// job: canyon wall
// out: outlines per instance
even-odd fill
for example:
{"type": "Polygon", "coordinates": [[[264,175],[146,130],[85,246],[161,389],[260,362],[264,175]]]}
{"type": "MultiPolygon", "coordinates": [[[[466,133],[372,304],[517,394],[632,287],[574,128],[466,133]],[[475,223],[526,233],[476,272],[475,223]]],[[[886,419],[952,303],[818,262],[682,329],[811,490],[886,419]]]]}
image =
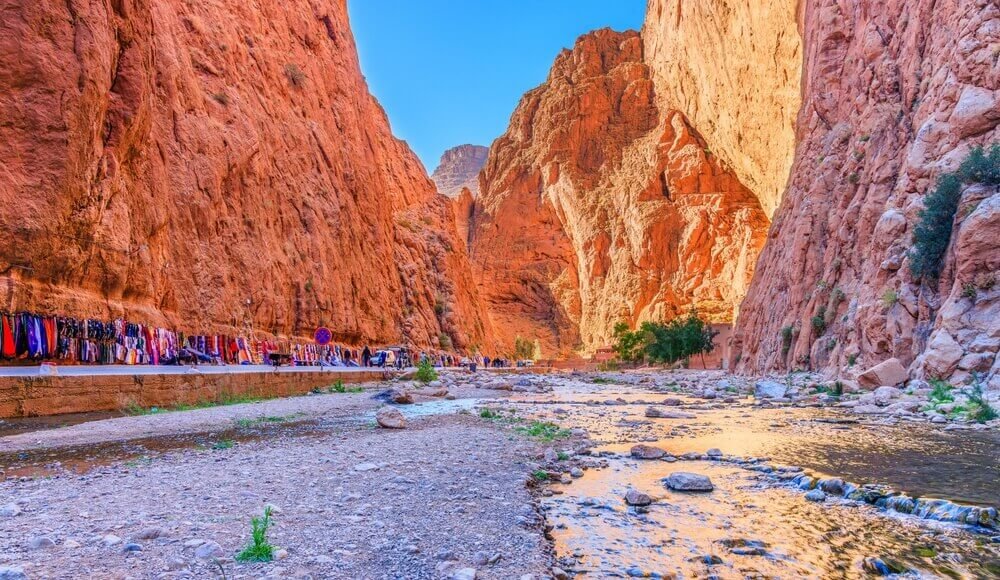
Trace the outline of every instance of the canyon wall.
{"type": "Polygon", "coordinates": [[[438,166],[431,175],[431,179],[435,182],[439,192],[456,200],[460,195],[463,189],[468,189],[474,198],[479,192],[478,176],[486,161],[489,151],[488,147],[467,144],[451,148],[442,155],[438,166]]]}
{"type": "Polygon", "coordinates": [[[615,322],[666,319],[695,307],[715,322],[731,321],[752,274],[754,261],[763,243],[768,219],[757,199],[724,164],[680,112],[660,106],[649,68],[643,61],[643,41],[637,33],[600,30],[581,37],[573,48],[558,56],[546,83],[526,94],[513,114],[508,132],[495,141],[480,179],[480,194],[472,208],[471,257],[500,343],[510,349],[515,336],[539,340],[546,358],[591,351],[608,343],[615,322]]]}
{"type": "Polygon", "coordinates": [[[958,382],[979,371],[993,388],[1000,388],[1000,284],[995,283],[1000,266],[1000,196],[996,187],[965,184],[940,281],[916,280],[909,268],[913,232],[925,196],[942,173],[953,171],[974,145],[1000,141],[1000,64],[1000,6],[993,0],[812,0],[803,3],[802,28],[804,51],[803,99],[797,122],[797,145],[789,183],[740,315],[734,351],[741,371],[758,372],[810,367],[847,377],[886,359],[896,358],[916,377],[945,377],[958,382]]]}
{"type": "Polygon", "coordinates": [[[370,95],[360,71],[345,1],[271,0],[250,3],[233,0],[0,0],[0,308],[103,318],[124,317],[194,332],[246,330],[308,336],[317,325],[330,325],[338,341],[410,342],[427,347],[451,340],[458,348],[491,342],[489,322],[482,314],[463,242],[455,233],[452,202],[438,193],[409,147],[392,136],[385,113],[370,95]]]}
{"type": "Polygon", "coordinates": [[[706,141],[711,150],[759,199],[768,216],[772,216],[784,193],[795,148],[795,119],[800,107],[801,43],[796,14],[798,0],[650,0],[642,33],[646,50],[645,58],[651,69],[660,107],[682,111],[706,141]]]}

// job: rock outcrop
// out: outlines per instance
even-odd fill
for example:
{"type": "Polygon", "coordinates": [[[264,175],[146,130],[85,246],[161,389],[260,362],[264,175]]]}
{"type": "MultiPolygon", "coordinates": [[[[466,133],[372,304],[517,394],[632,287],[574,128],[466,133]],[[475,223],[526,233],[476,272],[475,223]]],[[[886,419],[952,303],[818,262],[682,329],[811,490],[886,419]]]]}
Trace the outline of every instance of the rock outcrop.
{"type": "Polygon", "coordinates": [[[800,107],[801,41],[795,14],[799,0],[649,0],[643,32],[646,61],[650,66],[661,108],[681,110],[705,140],[713,153],[757,196],[768,216],[772,216],[783,195],[793,159],[795,140],[795,119],[800,107]]]}
{"type": "Polygon", "coordinates": [[[736,330],[735,355],[742,371],[757,372],[800,367],[850,375],[894,357],[916,377],[941,376],[958,382],[979,370],[994,388],[1000,388],[1000,285],[995,282],[1000,266],[1000,193],[996,187],[968,186],[963,191],[940,281],[916,280],[909,267],[913,232],[924,197],[942,173],[954,170],[974,145],[1000,142],[1000,65],[997,58],[1000,39],[1000,5],[991,0],[888,1],[858,0],[811,0],[803,3],[802,30],[804,51],[803,100],[797,123],[797,143],[789,186],[774,221],[736,330]]]}
{"type": "Polygon", "coordinates": [[[409,342],[424,346],[450,342],[459,347],[490,342],[489,322],[482,317],[463,242],[456,236],[451,201],[439,195],[409,147],[392,136],[385,113],[370,95],[359,67],[344,0],[318,3],[301,0],[255,2],[174,0],[11,0],[4,3],[0,31],[0,283],[2,308],[110,318],[120,316],[204,333],[235,328],[302,336],[321,324],[332,327],[337,341],[409,342]]]}
{"type": "Polygon", "coordinates": [[[430,177],[435,183],[439,192],[453,199],[457,199],[464,189],[468,189],[474,198],[479,194],[478,176],[488,157],[489,148],[482,146],[467,144],[448,149],[442,156],[438,166],[430,177]]]}
{"type": "Polygon", "coordinates": [[[472,211],[471,256],[500,343],[510,348],[515,336],[539,340],[546,356],[567,355],[574,351],[591,351],[609,342],[615,322],[670,318],[694,306],[717,323],[731,320],[748,284],[755,259],[763,243],[768,220],[757,199],[712,151],[679,111],[660,107],[649,69],[643,61],[643,41],[637,33],[600,30],[580,38],[573,49],[559,54],[546,83],[526,94],[515,111],[508,131],[494,143],[481,177],[481,192],[472,211]]]}

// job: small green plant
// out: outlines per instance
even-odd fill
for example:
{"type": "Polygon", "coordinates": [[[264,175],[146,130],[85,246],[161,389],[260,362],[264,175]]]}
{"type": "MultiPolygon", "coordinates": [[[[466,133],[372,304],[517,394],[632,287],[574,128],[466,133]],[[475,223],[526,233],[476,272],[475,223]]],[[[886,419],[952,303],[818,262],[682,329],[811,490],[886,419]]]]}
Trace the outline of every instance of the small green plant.
{"type": "Polygon", "coordinates": [[[894,289],[889,288],[885,290],[881,298],[882,303],[885,308],[890,308],[899,302],[899,296],[898,292],[894,289]]]}
{"type": "Polygon", "coordinates": [[[546,482],[549,478],[549,474],[544,470],[539,469],[534,471],[532,475],[535,480],[539,482],[546,482]]]}
{"type": "Polygon", "coordinates": [[[977,183],[994,186],[1000,185],[1000,143],[993,143],[990,147],[988,152],[981,146],[973,148],[961,165],[958,172],[961,179],[967,183],[977,183]]]}
{"type": "Polygon", "coordinates": [[[932,390],[929,396],[930,399],[937,404],[955,401],[952,392],[953,386],[946,381],[939,379],[931,379],[930,383],[932,390]]]}
{"type": "Polygon", "coordinates": [[[975,284],[971,283],[965,283],[962,288],[962,296],[968,299],[975,300],[978,294],[978,291],[975,284]]]}
{"type": "Polygon", "coordinates": [[[295,63],[290,63],[285,65],[284,71],[285,75],[289,82],[293,87],[300,88],[303,86],[306,78],[304,73],[295,63]]]}
{"type": "Polygon", "coordinates": [[[858,141],[863,143],[869,141],[870,139],[870,135],[866,134],[863,134],[858,140],[858,141]]]}
{"type": "Polygon", "coordinates": [[[790,350],[794,336],[794,327],[790,325],[784,327],[781,329],[782,349],[782,358],[785,358],[790,350]]]}
{"type": "Polygon", "coordinates": [[[419,362],[415,376],[416,380],[426,384],[438,379],[438,374],[429,360],[426,359],[419,362]]]}
{"type": "Polygon", "coordinates": [[[854,185],[858,184],[860,181],[860,177],[858,173],[856,172],[852,172],[852,173],[848,175],[848,182],[854,185]]]}
{"type": "Polygon", "coordinates": [[[499,418],[501,416],[500,413],[489,408],[482,408],[479,414],[481,418],[491,420],[499,418]]]}
{"type": "Polygon", "coordinates": [[[453,344],[450,336],[446,334],[441,334],[439,337],[439,343],[440,347],[444,350],[450,350],[453,344]]]}
{"type": "Polygon", "coordinates": [[[599,364],[598,366],[598,370],[604,372],[611,372],[618,371],[620,367],[618,362],[614,360],[610,360],[599,364]]]}
{"type": "Polygon", "coordinates": [[[228,439],[224,439],[216,442],[212,444],[211,449],[214,450],[224,450],[233,448],[236,443],[232,440],[228,439]]]}
{"type": "Polygon", "coordinates": [[[985,400],[983,392],[982,386],[977,377],[973,377],[974,384],[972,390],[967,394],[970,403],[968,414],[968,418],[979,423],[983,423],[998,418],[1000,414],[985,400]]]}
{"type": "Polygon", "coordinates": [[[848,367],[852,367],[856,364],[857,360],[857,355],[856,353],[852,353],[847,356],[847,361],[848,367]]]}
{"type": "Polygon", "coordinates": [[[570,459],[570,455],[568,453],[564,452],[557,452],[557,459],[560,461],[566,461],[570,459]]]}
{"type": "Polygon", "coordinates": [[[826,316],[826,306],[820,306],[815,314],[811,319],[811,325],[815,334],[820,337],[825,331],[827,327],[826,316]]]}
{"type": "Polygon", "coordinates": [[[439,316],[443,315],[447,310],[447,306],[443,298],[439,295],[435,300],[434,309],[435,314],[439,316]]]}
{"type": "Polygon", "coordinates": [[[594,384],[610,384],[613,382],[612,381],[606,378],[602,377],[595,377],[590,380],[594,384]]]}
{"type": "Polygon", "coordinates": [[[563,429],[554,423],[538,421],[534,421],[528,425],[515,428],[516,433],[524,435],[543,442],[550,442],[554,440],[567,438],[571,434],[569,430],[563,429]]]}
{"type": "Polygon", "coordinates": [[[274,547],[267,541],[267,533],[271,523],[271,518],[272,510],[269,506],[264,509],[263,517],[253,517],[251,520],[252,531],[251,540],[243,550],[236,555],[236,560],[242,562],[268,562],[272,560],[274,555],[274,547]]]}
{"type": "Polygon", "coordinates": [[[341,393],[339,394],[348,393],[359,393],[364,391],[363,387],[358,386],[348,387],[342,382],[344,381],[338,379],[334,384],[330,386],[327,390],[328,393],[341,393]]]}

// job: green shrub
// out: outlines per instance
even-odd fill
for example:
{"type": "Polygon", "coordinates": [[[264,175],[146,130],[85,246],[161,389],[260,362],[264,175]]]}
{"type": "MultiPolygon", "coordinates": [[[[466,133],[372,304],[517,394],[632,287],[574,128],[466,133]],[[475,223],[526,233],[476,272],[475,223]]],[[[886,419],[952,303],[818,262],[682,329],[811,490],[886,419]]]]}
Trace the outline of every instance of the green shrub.
{"type": "Polygon", "coordinates": [[[937,403],[942,403],[955,401],[951,392],[953,388],[948,382],[940,379],[931,379],[930,384],[933,388],[928,398],[937,403]]]}
{"type": "Polygon", "coordinates": [[[251,518],[252,533],[251,540],[243,550],[236,555],[236,560],[243,562],[268,562],[273,559],[274,547],[267,541],[267,532],[271,522],[271,515],[272,511],[270,507],[265,507],[263,518],[255,517],[251,518]]]}
{"type": "Polygon", "coordinates": [[[897,291],[893,289],[886,289],[881,298],[884,308],[890,308],[896,304],[897,304],[899,300],[899,296],[897,291]]]}
{"type": "Polygon", "coordinates": [[[534,360],[536,355],[536,347],[534,342],[516,335],[514,343],[514,356],[516,360],[534,360]]]}
{"type": "Polygon", "coordinates": [[[794,336],[794,327],[790,325],[784,327],[781,329],[782,349],[782,358],[785,358],[790,350],[794,336]]]}
{"type": "Polygon", "coordinates": [[[302,70],[295,64],[289,62],[284,69],[285,75],[292,86],[299,88],[303,86],[306,77],[302,70]]]}
{"type": "Polygon", "coordinates": [[[667,323],[645,322],[636,331],[629,331],[628,324],[620,323],[615,326],[614,333],[615,340],[614,349],[623,361],[637,361],[645,358],[654,363],[672,364],[698,354],[711,353],[715,347],[714,339],[718,333],[693,310],[685,317],[678,317],[667,323]]]}
{"type": "Polygon", "coordinates": [[[826,316],[826,306],[820,306],[817,311],[817,312],[811,319],[811,324],[814,331],[817,336],[821,336],[825,331],[827,327],[826,316]]]}
{"type": "Polygon", "coordinates": [[[438,374],[430,361],[425,359],[419,362],[415,375],[415,379],[423,383],[429,383],[438,379],[438,374]]]}
{"type": "Polygon", "coordinates": [[[983,423],[998,418],[1000,414],[984,399],[982,387],[978,379],[974,377],[974,385],[972,390],[968,394],[970,405],[968,414],[968,418],[979,423],[983,423]]]}
{"type": "Polygon", "coordinates": [[[913,231],[913,247],[910,253],[910,268],[913,275],[918,278],[938,279],[944,256],[951,238],[954,217],[957,210],[961,192],[961,181],[955,174],[946,174],[939,177],[936,188],[924,198],[925,207],[919,213],[919,221],[913,231]]]}
{"type": "Polygon", "coordinates": [[[992,143],[987,154],[982,146],[974,148],[960,166],[958,173],[962,181],[968,183],[977,183],[994,186],[1000,185],[1000,143],[992,143]]]}

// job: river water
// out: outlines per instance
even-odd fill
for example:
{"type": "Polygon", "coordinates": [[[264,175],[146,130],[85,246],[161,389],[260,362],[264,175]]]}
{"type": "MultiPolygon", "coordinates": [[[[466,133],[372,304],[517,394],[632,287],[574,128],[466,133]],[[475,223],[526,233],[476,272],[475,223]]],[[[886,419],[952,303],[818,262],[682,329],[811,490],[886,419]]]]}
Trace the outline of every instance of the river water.
{"type": "Polygon", "coordinates": [[[690,578],[864,578],[881,565],[903,573],[901,577],[1000,578],[999,531],[923,519],[841,499],[815,503],[805,501],[803,492],[735,464],[715,461],[642,461],[627,456],[634,443],[653,445],[675,455],[717,448],[731,456],[766,458],[771,465],[799,466],[817,476],[837,476],[858,484],[880,483],[913,496],[934,497],[980,505],[1000,505],[1000,436],[996,433],[942,430],[915,423],[861,424],[854,416],[819,408],[756,408],[749,399],[722,404],[624,385],[567,383],[550,395],[518,398],[514,407],[520,412],[568,427],[584,427],[610,460],[609,468],[587,470],[582,478],[552,487],[556,494],[543,502],[561,563],[569,571],[597,578],[638,576],[690,578]],[[660,480],[677,470],[710,476],[716,490],[708,493],[675,492],[666,488],[660,480]],[[669,409],[694,416],[680,419],[645,418],[644,409],[669,397],[681,400],[681,405],[669,409]],[[622,498],[630,487],[646,493],[655,500],[648,509],[627,507],[622,498]]]}

